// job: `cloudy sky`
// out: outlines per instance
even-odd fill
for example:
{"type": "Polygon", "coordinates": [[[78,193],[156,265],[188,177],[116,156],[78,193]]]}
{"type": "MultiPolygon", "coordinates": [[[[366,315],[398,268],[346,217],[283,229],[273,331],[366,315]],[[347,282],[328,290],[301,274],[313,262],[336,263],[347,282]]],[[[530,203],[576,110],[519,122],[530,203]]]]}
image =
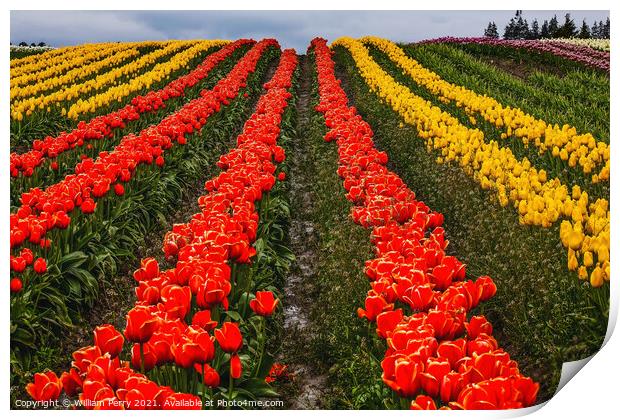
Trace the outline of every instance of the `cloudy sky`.
{"type": "MultiPolygon", "coordinates": [[[[496,21],[501,33],[508,20],[514,15],[514,11],[11,11],[10,34],[12,43],[43,41],[54,46],[61,46],[89,42],[176,39],[223,39],[276,37],[284,47],[293,47],[303,52],[312,38],[319,35],[331,40],[343,35],[358,37],[365,35],[378,35],[397,41],[412,41],[448,35],[461,36],[479,36],[490,20],[496,21]]],[[[590,24],[596,20],[605,20],[609,15],[608,11],[569,11],[579,27],[583,18],[590,24]]],[[[556,13],[561,23],[566,11],[526,11],[522,14],[530,21],[535,17],[541,22],[556,13]]]]}

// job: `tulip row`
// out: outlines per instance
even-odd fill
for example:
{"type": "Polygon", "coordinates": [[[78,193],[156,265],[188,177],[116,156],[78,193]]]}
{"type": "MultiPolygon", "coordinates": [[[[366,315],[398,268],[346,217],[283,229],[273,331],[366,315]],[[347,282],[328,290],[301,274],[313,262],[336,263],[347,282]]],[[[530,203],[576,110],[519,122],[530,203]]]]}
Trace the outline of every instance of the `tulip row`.
{"type": "MultiPolygon", "coordinates": [[[[609,76],[590,70],[585,71],[577,66],[567,65],[559,76],[555,71],[562,66],[543,59],[537,54],[519,52],[516,56],[499,48],[484,48],[444,44],[406,45],[399,45],[409,57],[413,57],[423,66],[438,73],[443,79],[494,98],[505,106],[518,108],[547,122],[561,126],[567,123],[577,128],[578,133],[590,132],[596,139],[609,143],[609,76]],[[528,75],[524,78],[514,74],[504,64],[516,61],[520,62],[528,75]]],[[[422,88],[415,87],[411,79],[395,69],[391,71],[396,65],[386,66],[387,59],[381,56],[382,66],[398,80],[426,95],[424,97],[434,103],[438,101],[422,88]]],[[[522,153],[543,164],[547,161],[555,167],[558,160],[539,155],[534,147],[528,150],[522,142],[513,138],[508,141],[522,153]]],[[[455,104],[444,106],[440,103],[436,104],[459,118],[466,124],[469,119],[463,110],[457,108],[455,104]]],[[[481,127],[497,139],[502,133],[492,124],[478,120],[481,127]]],[[[579,182],[590,183],[578,171],[570,171],[566,176],[579,182]]],[[[557,165],[559,173],[565,165],[557,165]]],[[[469,121],[472,126],[476,122],[469,121]]],[[[372,54],[377,49],[371,49],[372,54]]]]}
{"type": "Polygon", "coordinates": [[[12,90],[19,87],[37,86],[44,83],[49,79],[64,75],[69,71],[76,68],[87,67],[93,62],[111,56],[116,53],[127,49],[146,46],[151,43],[147,42],[143,44],[137,43],[125,43],[119,44],[115,43],[109,44],[96,45],[95,48],[79,50],[70,56],[65,55],[63,60],[55,65],[51,65],[40,70],[21,74],[21,75],[12,77],[10,81],[10,86],[12,90]]]}
{"type": "Polygon", "coordinates": [[[219,47],[228,43],[228,41],[216,40],[202,41],[191,47],[177,54],[166,61],[155,65],[151,70],[136,77],[123,84],[116,85],[105,91],[84,99],[81,98],[68,109],[67,114],[68,118],[77,119],[81,114],[90,113],[94,113],[96,110],[113,102],[120,102],[127,96],[144,88],[150,88],[152,84],[156,83],[166,78],[175,71],[185,66],[199,53],[210,50],[214,47],[219,47]]]}
{"type": "Polygon", "coordinates": [[[347,105],[348,99],[335,76],[331,53],[324,39],[314,39],[311,45],[315,53],[320,103],[316,109],[323,114],[328,131],[324,140],[337,142],[339,158],[338,173],[347,192],[347,199],[354,204],[351,212],[354,222],[372,229],[372,238],[377,258],[366,262],[366,275],[370,278],[372,287],[367,296],[364,309],[358,309],[358,316],[376,323],[378,335],[387,341],[388,349],[382,362],[383,381],[400,396],[411,401],[411,409],[435,409],[439,400],[445,405],[441,408],[467,409],[502,409],[526,407],[535,403],[539,385],[519,372],[518,366],[493,338],[491,324],[482,316],[467,317],[467,312],[495,294],[495,285],[489,277],[483,276],[474,281],[465,281],[465,266],[453,256],[446,256],[442,214],[431,211],[424,203],[415,200],[415,195],[398,176],[387,169],[387,155],[374,148],[371,128],[357,113],[356,109],[347,105]]]}
{"type": "Polygon", "coordinates": [[[10,92],[10,97],[12,101],[19,98],[30,97],[73,83],[77,80],[81,80],[106,68],[117,66],[130,59],[134,58],[140,54],[139,45],[123,44],[122,48],[117,47],[111,51],[105,51],[106,54],[101,54],[102,58],[96,56],[95,54],[87,60],[87,64],[77,66],[66,72],[53,76],[47,76],[41,77],[34,83],[26,84],[23,86],[12,86],[10,92]]]}
{"type": "Polygon", "coordinates": [[[45,110],[53,106],[58,107],[62,107],[62,114],[67,115],[67,105],[72,103],[84,94],[104,88],[127,78],[148,67],[153,65],[164,57],[195,44],[193,41],[175,41],[169,43],[163,47],[156,50],[120,67],[114,68],[103,74],[80,83],[74,84],[48,94],[24,99],[11,104],[11,117],[13,120],[22,121],[24,117],[28,117],[37,110],[45,110]]]}
{"type": "Polygon", "coordinates": [[[44,53],[43,55],[34,56],[30,56],[14,60],[11,60],[11,67],[10,74],[11,78],[22,76],[20,75],[41,71],[51,66],[56,66],[64,62],[69,61],[78,56],[86,51],[95,51],[107,47],[111,44],[107,43],[99,44],[86,44],[53,49],[44,53]]]}
{"type": "Polygon", "coordinates": [[[333,45],[344,47],[350,51],[360,73],[370,88],[392,107],[407,123],[416,127],[419,136],[425,140],[429,151],[436,149],[441,151],[441,156],[437,159],[439,163],[455,161],[485,189],[495,190],[500,204],[505,207],[511,202],[519,214],[521,224],[549,227],[560,218],[564,218],[560,231],[560,239],[568,251],[568,266],[570,270],[577,270],[580,279],[589,280],[592,287],[600,287],[610,279],[609,254],[610,233],[609,202],[603,198],[590,204],[588,194],[575,185],[571,190],[557,179],[547,180],[546,172],[533,167],[527,159],[518,160],[509,148],[499,146],[496,141],[486,142],[482,131],[467,128],[456,119],[414,94],[407,88],[399,84],[380,67],[370,56],[367,49],[362,43],[351,38],[340,38],[333,45]]]}
{"type": "Polygon", "coordinates": [[[569,38],[558,38],[556,39],[542,39],[541,42],[562,43],[566,43],[586,47],[605,52],[610,53],[610,39],[591,39],[569,38]]]}
{"type": "Polygon", "coordinates": [[[62,133],[55,137],[47,137],[42,140],[34,140],[32,149],[22,154],[11,153],[10,158],[10,171],[12,177],[17,177],[21,174],[27,177],[31,176],[36,168],[43,164],[46,158],[55,159],[63,153],[83,146],[93,140],[101,139],[112,136],[114,131],[125,126],[127,122],[139,120],[143,114],[155,111],[166,106],[166,102],[173,98],[184,96],[186,88],[196,85],[208,75],[214,67],[230,56],[233,52],[242,46],[249,44],[254,41],[242,39],[228,45],[207,57],[202,63],[189,73],[171,81],[164,88],[143,95],[134,97],[129,104],[118,110],[93,118],[87,122],[81,122],[77,128],[67,133],[62,133]]]}
{"type": "Polygon", "coordinates": [[[498,128],[505,129],[502,139],[513,135],[521,139],[526,147],[532,142],[541,154],[551,152],[553,156],[568,162],[569,167],[579,165],[585,174],[590,174],[598,165],[603,165],[600,171],[591,176],[594,183],[609,180],[610,164],[610,145],[601,141],[597,142],[590,133],[578,134],[576,128],[566,125],[560,128],[527,114],[518,108],[505,107],[496,100],[486,95],[480,95],[473,91],[453,84],[441,79],[437,74],[425,68],[415,60],[407,56],[404,51],[391,41],[375,37],[364,37],[361,41],[379,48],[383,52],[418,84],[438,96],[440,101],[448,103],[453,102],[460,108],[464,108],[466,113],[471,117],[477,114],[498,128]]]}
{"type": "Polygon", "coordinates": [[[47,52],[54,51],[56,48],[49,46],[28,46],[10,45],[10,66],[11,70],[16,69],[20,66],[24,64],[23,61],[27,58],[47,52]]]}
{"type": "Polygon", "coordinates": [[[609,72],[610,66],[610,61],[609,54],[588,47],[570,44],[569,43],[545,42],[537,40],[507,40],[484,37],[478,38],[465,38],[444,37],[423,41],[420,43],[441,43],[468,44],[505,47],[517,49],[521,49],[542,54],[551,54],[555,56],[577,62],[589,67],[609,72]]]}
{"type": "MultiPolygon", "coordinates": [[[[74,352],[72,367],[59,378],[52,372],[36,373],[34,382],[27,386],[28,393],[37,401],[56,400],[63,389],[70,398],[79,394],[79,401],[92,401],[91,408],[167,409],[202,408],[207,397],[235,399],[234,382],[244,376],[244,364],[239,354],[244,346],[244,337],[239,323],[229,321],[229,296],[240,296],[232,289],[244,289],[240,268],[242,264],[248,264],[255,251],[251,244],[256,239],[259,215],[256,204],[276,183],[276,164],[284,160],[284,150],[276,144],[280,131],[280,124],[291,95],[289,91],[297,64],[295,50],[286,50],[271,81],[265,85],[266,93],[260,98],[255,112],[245,124],[243,132],[237,139],[238,147],[222,157],[217,165],[225,171],[204,185],[208,193],[200,198],[201,213],[194,215],[189,223],[175,226],[164,238],[164,250],[167,260],[176,262],[176,267],[162,272],[155,258],[146,258],[135,272],[137,301],[126,317],[127,323],[123,335],[109,324],[94,328],[94,345],[74,352]],[[131,347],[131,366],[120,358],[126,340],[134,343],[131,347]],[[221,376],[228,377],[228,389],[220,387],[221,376]]],[[[263,326],[265,317],[271,316],[278,303],[272,292],[256,292],[254,299],[231,303],[245,313],[244,303],[255,312],[263,326]]]]}

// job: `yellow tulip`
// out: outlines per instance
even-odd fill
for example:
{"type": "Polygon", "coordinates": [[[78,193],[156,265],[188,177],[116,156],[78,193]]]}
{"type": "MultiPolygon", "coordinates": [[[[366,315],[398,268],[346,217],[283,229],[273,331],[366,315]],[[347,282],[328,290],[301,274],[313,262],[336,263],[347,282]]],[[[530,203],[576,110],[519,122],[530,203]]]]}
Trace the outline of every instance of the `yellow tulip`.
{"type": "Polygon", "coordinates": [[[592,272],[590,275],[590,282],[591,286],[597,288],[602,286],[604,282],[604,274],[603,270],[599,267],[596,267],[592,272]]]}

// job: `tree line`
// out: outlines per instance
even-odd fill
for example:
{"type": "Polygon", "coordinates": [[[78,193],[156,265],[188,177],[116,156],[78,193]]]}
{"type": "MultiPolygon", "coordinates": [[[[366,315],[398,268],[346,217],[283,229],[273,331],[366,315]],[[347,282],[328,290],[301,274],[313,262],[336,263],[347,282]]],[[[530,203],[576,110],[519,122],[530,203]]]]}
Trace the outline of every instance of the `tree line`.
{"type": "MultiPolygon", "coordinates": [[[[556,14],[549,20],[544,20],[541,26],[536,18],[529,25],[527,20],[522,15],[522,10],[517,10],[515,16],[511,18],[509,22],[504,29],[503,39],[533,39],[556,38],[578,38],[587,39],[591,38],[602,39],[610,39],[610,20],[608,16],[606,21],[594,21],[591,28],[584,19],[580,28],[577,27],[569,12],[565,16],[564,22],[560,24],[556,14]]],[[[498,38],[500,37],[496,23],[492,21],[488,25],[484,32],[484,37],[498,38]]]]}
{"type": "MultiPolygon", "coordinates": [[[[48,45],[44,42],[40,42],[37,44],[33,42],[30,44],[29,44],[25,42],[20,42],[18,45],[18,46],[23,47],[29,47],[27,46],[34,47],[44,47],[48,45]]],[[[14,45],[12,42],[10,44],[11,46],[14,45]]]]}

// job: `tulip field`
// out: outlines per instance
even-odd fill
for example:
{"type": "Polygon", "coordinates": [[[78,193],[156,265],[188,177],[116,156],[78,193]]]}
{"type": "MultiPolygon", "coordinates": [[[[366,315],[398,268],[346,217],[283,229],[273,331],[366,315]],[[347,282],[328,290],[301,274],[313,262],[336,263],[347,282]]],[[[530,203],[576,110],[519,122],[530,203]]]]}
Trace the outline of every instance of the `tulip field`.
{"type": "Polygon", "coordinates": [[[276,39],[154,41],[88,44],[19,52],[10,62],[10,225],[11,407],[17,409],[511,409],[530,407],[550,399],[558,386],[563,363],[589,357],[601,347],[607,329],[610,291],[610,137],[609,42],[568,40],[523,41],[449,37],[407,44],[370,36],[361,38],[313,39],[304,52],[283,48],[276,39]]]}

